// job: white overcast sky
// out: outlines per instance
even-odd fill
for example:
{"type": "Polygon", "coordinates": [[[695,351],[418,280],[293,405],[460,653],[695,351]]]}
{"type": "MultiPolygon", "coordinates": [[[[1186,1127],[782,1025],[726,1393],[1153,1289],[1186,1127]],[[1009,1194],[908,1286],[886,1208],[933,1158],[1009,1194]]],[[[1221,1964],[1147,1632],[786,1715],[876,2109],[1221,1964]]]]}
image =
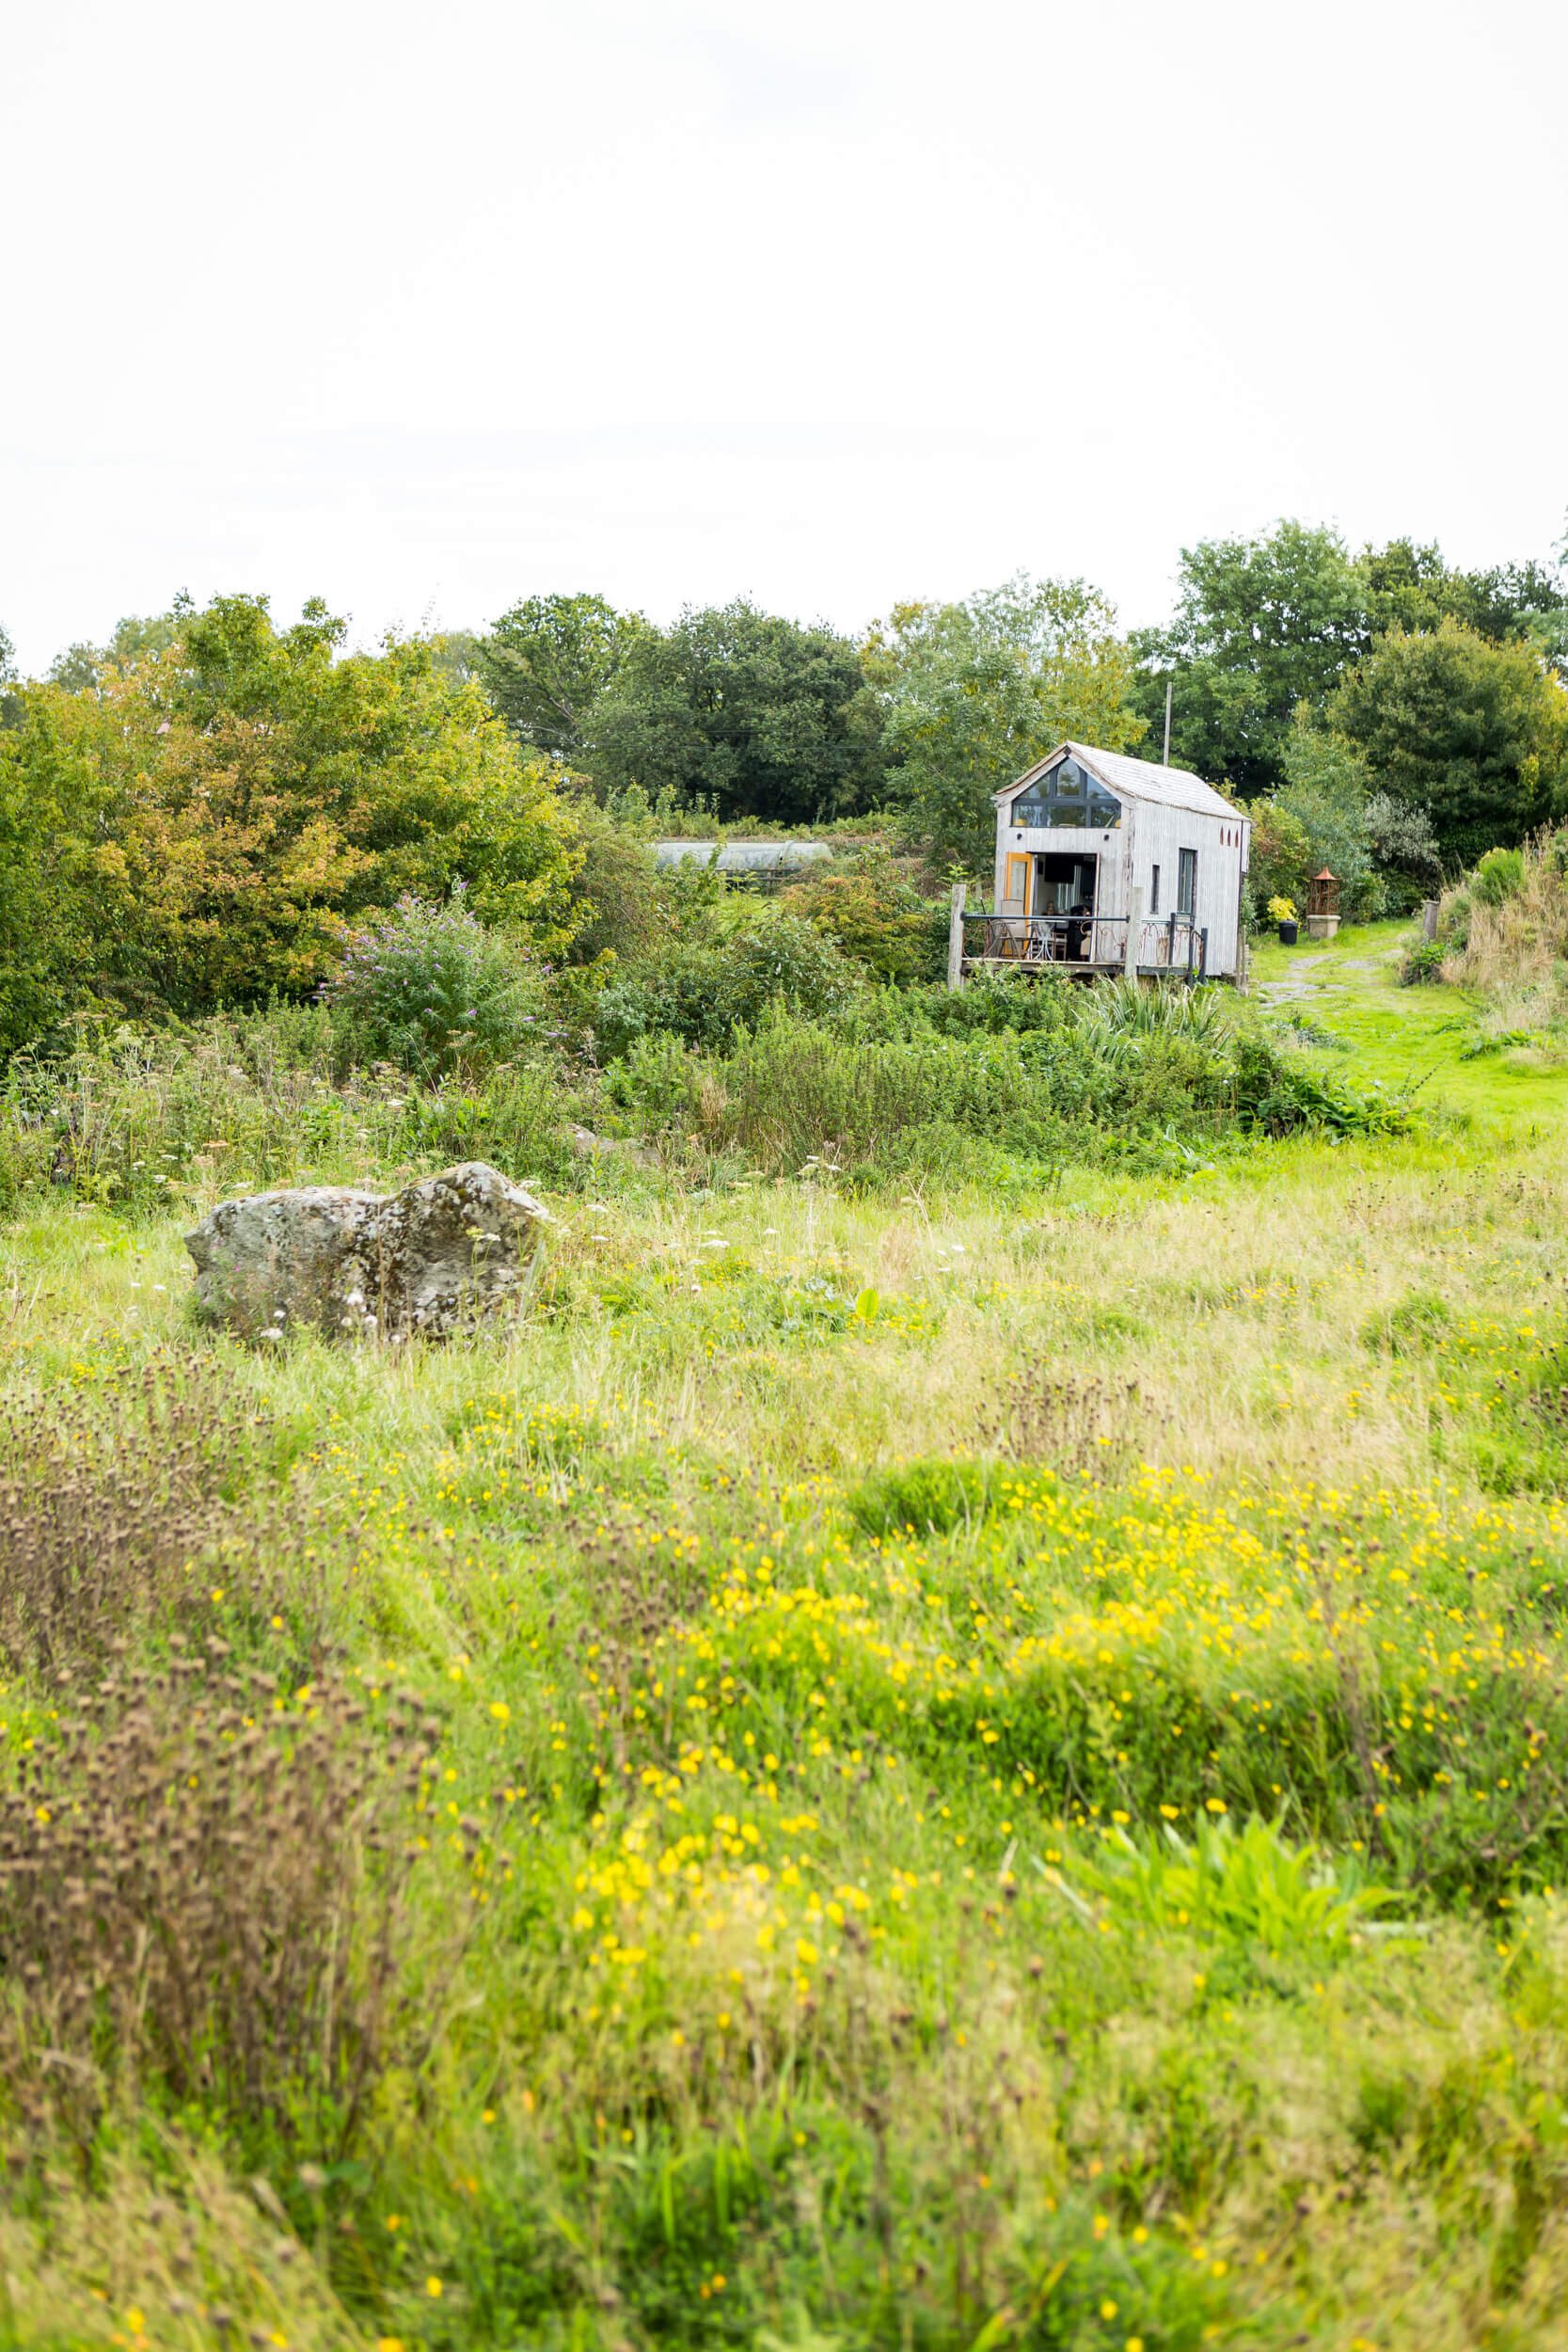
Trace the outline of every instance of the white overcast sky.
{"type": "Polygon", "coordinates": [[[856,627],[900,596],[955,595],[1024,568],[1096,580],[1132,624],[1164,615],[1180,545],[1290,514],[1336,522],[1354,543],[1409,530],[1467,564],[1547,553],[1568,507],[1568,310],[1560,278],[1568,212],[1568,7],[1560,0],[794,0],[788,8],[720,0],[13,0],[0,15],[0,613],[26,669],[185,588],[265,590],[280,615],[320,592],[367,643],[388,625],[480,624],[523,594],[590,587],[656,616],[746,592],[777,610],[856,627]]]}

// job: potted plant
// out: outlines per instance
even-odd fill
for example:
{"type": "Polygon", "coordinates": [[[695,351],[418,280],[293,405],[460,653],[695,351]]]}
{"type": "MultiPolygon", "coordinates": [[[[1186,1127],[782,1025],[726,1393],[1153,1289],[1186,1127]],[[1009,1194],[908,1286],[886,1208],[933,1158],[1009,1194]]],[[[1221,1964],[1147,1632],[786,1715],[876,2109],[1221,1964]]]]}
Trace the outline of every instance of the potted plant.
{"type": "Polygon", "coordinates": [[[1268,915],[1277,926],[1280,943],[1288,946],[1297,944],[1299,928],[1296,908],[1291,899],[1282,896],[1274,896],[1268,902],[1268,915]]]}

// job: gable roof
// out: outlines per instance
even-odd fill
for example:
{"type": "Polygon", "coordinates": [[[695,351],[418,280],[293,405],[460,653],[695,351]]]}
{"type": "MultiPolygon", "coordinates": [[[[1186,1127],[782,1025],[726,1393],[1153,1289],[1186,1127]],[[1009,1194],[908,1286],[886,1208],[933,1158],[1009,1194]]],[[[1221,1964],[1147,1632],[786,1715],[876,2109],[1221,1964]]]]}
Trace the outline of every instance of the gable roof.
{"type": "Polygon", "coordinates": [[[1066,753],[1069,753],[1114,794],[1186,809],[1232,821],[1249,821],[1243,813],[1193,773],[1175,768],[1069,741],[1055,747],[1009,786],[991,797],[999,808],[1037,778],[1066,753]]]}

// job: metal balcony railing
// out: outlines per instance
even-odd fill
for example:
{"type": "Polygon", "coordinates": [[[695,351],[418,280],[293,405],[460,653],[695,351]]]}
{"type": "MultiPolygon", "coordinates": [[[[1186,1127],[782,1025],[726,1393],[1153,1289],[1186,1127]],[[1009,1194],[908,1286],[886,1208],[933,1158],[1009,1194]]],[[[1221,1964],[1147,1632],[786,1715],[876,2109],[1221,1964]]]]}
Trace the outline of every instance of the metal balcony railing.
{"type": "MultiPolygon", "coordinates": [[[[963,919],[965,959],[1006,964],[1105,970],[1126,968],[1128,916],[1056,914],[1026,915],[965,914],[963,919]]],[[[1140,920],[1135,968],[1167,972],[1191,981],[1206,976],[1208,933],[1185,914],[1140,920]]]]}

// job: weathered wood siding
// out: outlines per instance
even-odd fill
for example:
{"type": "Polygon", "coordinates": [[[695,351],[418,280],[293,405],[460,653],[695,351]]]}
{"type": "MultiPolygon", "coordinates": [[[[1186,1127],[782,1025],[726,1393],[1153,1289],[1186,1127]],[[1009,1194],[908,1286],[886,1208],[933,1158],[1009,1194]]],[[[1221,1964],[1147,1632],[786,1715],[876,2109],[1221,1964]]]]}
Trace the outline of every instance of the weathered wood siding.
{"type": "MultiPolygon", "coordinates": [[[[1208,971],[1214,976],[1233,976],[1236,967],[1240,891],[1245,866],[1248,826],[1243,818],[1219,818],[1160,802],[1139,800],[1121,790],[1122,822],[1110,832],[1075,828],[1019,829],[1005,821],[1009,810],[999,811],[992,904],[999,912],[1024,913],[1007,883],[1018,881],[1016,866],[1009,877],[1008,858],[1046,855],[1094,856],[1098,861],[1097,915],[1125,917],[1134,881],[1142,892],[1144,935],[1137,961],[1144,966],[1164,962],[1169,914],[1178,910],[1181,850],[1196,852],[1196,922],[1209,932],[1208,971]],[[1155,867],[1159,869],[1158,914],[1152,913],[1155,867]]],[[[1185,969],[1185,943],[1179,950],[1179,964],[1185,969]]]]}

